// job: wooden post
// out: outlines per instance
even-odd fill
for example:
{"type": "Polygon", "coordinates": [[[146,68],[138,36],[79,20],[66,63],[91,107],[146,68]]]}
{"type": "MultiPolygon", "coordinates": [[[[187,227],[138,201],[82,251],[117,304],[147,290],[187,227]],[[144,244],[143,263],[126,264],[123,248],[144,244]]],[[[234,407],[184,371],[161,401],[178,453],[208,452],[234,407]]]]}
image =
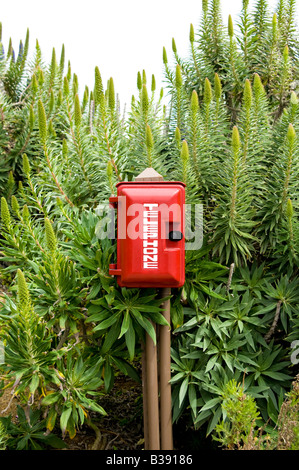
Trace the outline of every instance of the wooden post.
{"type": "Polygon", "coordinates": [[[142,343],[142,381],[143,403],[143,413],[144,435],[144,446],[145,450],[149,450],[149,446],[148,425],[148,417],[147,396],[147,391],[148,383],[147,385],[146,363],[146,358],[145,343],[142,343]]]}
{"type": "MultiPolygon", "coordinates": [[[[146,342],[143,346],[142,359],[143,408],[144,418],[144,430],[145,450],[173,450],[172,417],[171,384],[170,386],[171,370],[171,359],[170,355],[171,341],[171,335],[170,326],[160,326],[157,329],[154,324],[157,340],[159,339],[158,349],[150,336],[146,333],[146,342]],[[160,394],[160,407],[159,404],[159,392],[160,394]]],[[[135,181],[163,181],[163,177],[152,168],[148,168],[135,178],[135,181]]],[[[165,318],[170,325],[170,298],[163,303],[164,314],[165,318]]],[[[161,292],[163,298],[170,297],[171,293],[171,288],[163,288],[161,292]]]]}
{"type": "Polygon", "coordinates": [[[145,446],[150,450],[160,450],[160,434],[159,411],[159,400],[158,377],[157,352],[157,348],[152,339],[148,334],[146,334],[145,355],[146,371],[145,369],[146,377],[146,400],[147,402],[146,407],[147,419],[146,417],[147,428],[146,435],[147,433],[148,444],[145,446]]]}
{"type": "MultiPolygon", "coordinates": [[[[159,372],[160,394],[160,428],[161,450],[173,450],[172,416],[172,408],[171,387],[170,383],[171,375],[171,357],[170,353],[171,347],[171,331],[170,326],[159,325],[159,372]]],[[[171,326],[170,309],[170,299],[168,299],[163,303],[164,311],[164,317],[171,326]]],[[[163,288],[161,294],[162,298],[170,297],[171,293],[171,288],[163,288]]]]}
{"type": "MultiPolygon", "coordinates": [[[[142,366],[143,396],[144,431],[145,450],[160,450],[160,431],[159,408],[159,396],[158,373],[158,365],[157,348],[150,336],[146,332],[146,339],[142,354],[142,366]]],[[[135,181],[163,181],[163,177],[160,175],[152,168],[148,168],[135,178],[135,181]]]]}

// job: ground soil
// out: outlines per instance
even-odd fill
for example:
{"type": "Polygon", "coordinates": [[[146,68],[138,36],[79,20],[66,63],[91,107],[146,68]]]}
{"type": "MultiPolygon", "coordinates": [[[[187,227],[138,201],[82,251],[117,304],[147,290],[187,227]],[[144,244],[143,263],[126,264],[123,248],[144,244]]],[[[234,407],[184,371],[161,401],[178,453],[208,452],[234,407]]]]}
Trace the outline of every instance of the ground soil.
{"type": "Polygon", "coordinates": [[[91,414],[92,421],[98,428],[100,432],[100,438],[96,439],[96,435],[94,431],[86,426],[79,431],[73,440],[65,439],[69,450],[89,450],[95,446],[97,450],[140,450],[144,449],[143,430],[142,403],[142,386],[129,378],[120,374],[115,380],[115,384],[109,394],[105,395],[100,399],[100,403],[108,415],[103,417],[95,413],[91,414]]]}

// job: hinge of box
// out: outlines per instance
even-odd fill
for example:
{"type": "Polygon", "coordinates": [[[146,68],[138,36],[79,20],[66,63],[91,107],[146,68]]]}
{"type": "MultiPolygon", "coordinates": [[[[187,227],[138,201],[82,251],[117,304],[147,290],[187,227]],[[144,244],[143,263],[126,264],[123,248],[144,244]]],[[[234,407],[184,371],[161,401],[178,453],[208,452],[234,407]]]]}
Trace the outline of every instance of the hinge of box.
{"type": "Polygon", "coordinates": [[[109,202],[112,207],[116,208],[116,207],[118,203],[118,196],[112,196],[109,198],[109,202]]]}

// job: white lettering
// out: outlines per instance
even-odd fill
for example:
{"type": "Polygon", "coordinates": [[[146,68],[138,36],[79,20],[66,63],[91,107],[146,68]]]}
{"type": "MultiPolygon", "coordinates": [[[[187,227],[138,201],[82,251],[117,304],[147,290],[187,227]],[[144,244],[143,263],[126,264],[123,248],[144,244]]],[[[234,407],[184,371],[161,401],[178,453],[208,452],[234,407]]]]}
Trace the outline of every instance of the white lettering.
{"type": "Polygon", "coordinates": [[[145,219],[146,218],[150,218],[152,219],[154,218],[158,218],[158,211],[144,211],[143,215],[145,219]]]}
{"type": "Polygon", "coordinates": [[[150,247],[148,248],[144,248],[143,251],[144,254],[156,254],[158,253],[158,249],[154,247],[150,247]]]}
{"type": "Polygon", "coordinates": [[[158,207],[158,204],[156,203],[151,204],[149,203],[144,203],[143,205],[144,207],[148,207],[150,211],[151,210],[152,210],[153,207],[158,207]]]}
{"type": "Polygon", "coordinates": [[[158,211],[153,209],[158,207],[158,203],[146,203],[142,205],[144,209],[143,214],[143,269],[158,269],[158,211]],[[151,239],[151,241],[148,240],[151,239]]]}
{"type": "Polygon", "coordinates": [[[144,223],[145,225],[156,226],[157,228],[158,224],[158,221],[152,220],[148,220],[148,218],[144,218],[144,223]]]}
{"type": "Polygon", "coordinates": [[[146,268],[158,268],[157,263],[158,262],[144,262],[143,267],[146,268]]]}
{"type": "Polygon", "coordinates": [[[158,256],[157,254],[151,255],[147,254],[149,255],[143,255],[143,259],[144,261],[148,261],[157,262],[158,260],[158,256]]]}
{"type": "Polygon", "coordinates": [[[158,240],[149,241],[145,240],[144,239],[143,246],[144,247],[158,247],[158,240]]]}

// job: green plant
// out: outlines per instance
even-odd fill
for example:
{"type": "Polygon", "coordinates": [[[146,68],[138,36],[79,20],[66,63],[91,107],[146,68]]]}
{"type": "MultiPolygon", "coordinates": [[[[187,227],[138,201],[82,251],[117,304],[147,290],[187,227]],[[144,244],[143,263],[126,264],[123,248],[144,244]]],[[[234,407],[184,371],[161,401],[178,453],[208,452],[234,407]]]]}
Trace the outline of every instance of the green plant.
{"type": "Polygon", "coordinates": [[[2,366],[6,373],[6,377],[13,380],[13,393],[25,393],[29,402],[33,403],[36,390],[44,388],[49,382],[59,383],[54,367],[55,362],[57,358],[57,354],[55,350],[51,348],[51,343],[53,338],[46,326],[45,322],[41,321],[35,312],[30,297],[28,287],[22,272],[18,269],[18,302],[16,311],[9,319],[6,325],[2,330],[1,335],[5,345],[5,364],[2,366]]]}
{"type": "Polygon", "coordinates": [[[65,443],[60,438],[54,434],[47,432],[45,420],[41,418],[41,410],[29,408],[26,413],[22,407],[18,405],[17,410],[17,420],[12,422],[12,416],[2,417],[0,419],[1,426],[5,433],[5,449],[10,450],[44,450],[53,448],[58,449],[62,449],[66,447],[65,443]]]}
{"type": "Polygon", "coordinates": [[[53,430],[58,412],[60,416],[60,426],[64,436],[66,430],[73,439],[80,421],[82,425],[90,410],[105,414],[103,409],[91,396],[100,396],[98,390],[102,382],[100,376],[100,357],[96,364],[91,366],[81,358],[74,359],[73,352],[74,345],[68,347],[63,347],[58,343],[57,349],[53,347],[54,333],[50,334],[45,322],[34,310],[30,297],[28,287],[22,272],[18,269],[18,304],[15,314],[6,317],[7,325],[2,335],[5,346],[5,363],[3,367],[6,379],[12,379],[12,396],[20,395],[27,405],[32,406],[38,396],[44,396],[43,405],[53,405],[48,412],[47,428],[53,430]]]}
{"type": "Polygon", "coordinates": [[[197,194],[204,204],[204,233],[209,250],[204,261],[220,263],[230,268],[229,278],[224,271],[202,283],[200,277],[204,259],[193,255],[194,265],[189,264],[189,253],[186,257],[187,276],[181,299],[183,306],[173,301],[175,315],[181,321],[174,323],[173,350],[173,381],[174,415],[177,420],[185,408],[189,409],[196,426],[208,422],[208,434],[220,420],[219,383],[215,389],[215,381],[219,372],[225,384],[230,374],[238,378],[239,373],[244,374],[244,387],[256,389],[255,400],[262,418],[275,424],[284,393],[289,389],[293,373],[285,340],[295,340],[298,329],[297,266],[297,236],[298,160],[297,156],[298,102],[294,81],[298,67],[298,47],[297,32],[294,26],[294,2],[280,2],[271,18],[266,1],[257,2],[253,10],[249,11],[248,1],[243,1],[239,24],[235,29],[230,16],[227,31],[223,28],[219,1],[203,2],[201,22],[197,33],[190,27],[190,56],[183,60],[173,48],[175,62],[173,70],[169,67],[166,50],[162,51],[166,78],[173,97],[169,120],[169,136],[175,148],[179,136],[184,136],[188,145],[193,168],[187,173],[197,182],[197,194]],[[180,90],[175,79],[178,66],[181,73],[180,90]],[[208,381],[200,374],[204,369],[208,381]],[[201,365],[197,372],[197,362],[201,365]]]}
{"type": "Polygon", "coordinates": [[[4,426],[1,421],[0,426],[0,450],[6,450],[7,446],[8,438],[9,438],[8,434],[7,434],[4,426]]]}
{"type": "Polygon", "coordinates": [[[89,366],[88,361],[84,361],[82,357],[75,359],[72,353],[68,353],[66,359],[61,359],[57,365],[57,375],[59,376],[61,385],[58,388],[55,383],[45,391],[42,401],[42,405],[47,407],[47,417],[46,421],[47,429],[52,431],[55,425],[57,416],[59,416],[60,426],[63,436],[68,432],[71,439],[76,435],[76,429],[85,422],[92,424],[88,414],[91,410],[104,415],[106,414],[104,410],[96,401],[96,397],[100,396],[99,388],[101,384],[99,377],[99,365],[89,366]]]}
{"type": "Polygon", "coordinates": [[[95,324],[92,331],[97,332],[107,331],[107,334],[102,349],[102,354],[106,353],[113,345],[116,340],[124,336],[126,344],[131,360],[134,360],[136,343],[139,339],[144,339],[144,334],[146,331],[155,343],[156,341],[156,334],[152,322],[163,325],[167,325],[167,322],[162,314],[161,299],[157,298],[155,293],[147,293],[143,294],[140,289],[132,289],[122,288],[121,293],[115,290],[101,299],[91,301],[92,305],[89,310],[89,318],[86,320],[95,324]]]}
{"type": "MultiPolygon", "coordinates": [[[[271,341],[273,329],[272,315],[267,313],[276,309],[277,302],[273,299],[266,307],[268,288],[275,289],[272,285],[261,277],[262,271],[253,267],[251,271],[244,268],[239,271],[244,276],[233,278],[227,295],[227,285],[219,285],[214,291],[217,297],[208,296],[203,292],[199,292],[193,299],[194,308],[184,307],[184,323],[174,330],[172,359],[173,358],[173,375],[174,419],[178,419],[184,409],[190,408],[195,426],[201,426],[208,421],[208,434],[214,429],[221,417],[220,397],[222,388],[232,377],[239,381],[243,374],[245,390],[254,396],[262,418],[266,421],[270,418],[275,425],[282,399],[291,381],[290,361],[283,347],[271,341]]],[[[291,310],[287,309],[286,318],[292,318],[291,310]]],[[[280,328],[281,323],[277,317],[275,328],[280,328]]],[[[294,305],[298,305],[295,298],[294,305]]],[[[286,324],[286,331],[290,328],[286,324]]]]}
{"type": "Polygon", "coordinates": [[[280,404],[279,409],[274,420],[276,424],[274,428],[265,425],[258,427],[261,423],[260,417],[255,399],[251,396],[244,393],[244,386],[233,381],[227,388],[231,393],[225,397],[222,406],[227,411],[225,419],[221,423],[217,425],[212,435],[215,440],[221,443],[221,445],[228,449],[255,450],[298,450],[298,377],[296,377],[292,384],[291,390],[286,395],[280,404]]]}
{"type": "Polygon", "coordinates": [[[257,434],[256,423],[259,418],[259,414],[257,406],[254,399],[249,395],[244,393],[244,388],[241,384],[237,384],[236,380],[231,380],[226,385],[223,395],[222,409],[225,411],[225,418],[216,426],[213,438],[223,446],[230,450],[242,447],[248,443],[249,436],[252,436],[252,429],[257,434]]]}
{"type": "Polygon", "coordinates": [[[277,449],[282,450],[298,450],[299,446],[298,436],[299,428],[299,402],[298,375],[293,382],[291,390],[286,394],[286,397],[280,409],[280,410],[277,422],[277,449]]]}

